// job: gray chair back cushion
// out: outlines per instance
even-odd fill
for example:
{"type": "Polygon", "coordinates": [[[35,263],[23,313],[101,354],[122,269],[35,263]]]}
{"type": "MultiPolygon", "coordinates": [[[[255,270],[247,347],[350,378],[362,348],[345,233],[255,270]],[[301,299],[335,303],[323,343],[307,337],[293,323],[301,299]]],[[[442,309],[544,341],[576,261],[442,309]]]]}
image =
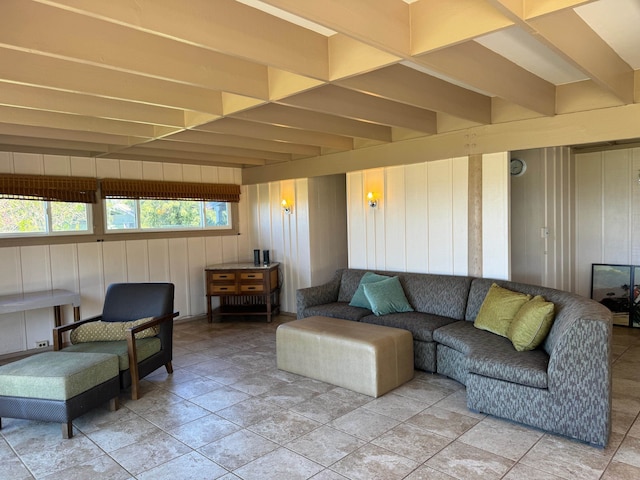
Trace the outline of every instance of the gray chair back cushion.
{"type": "Polygon", "coordinates": [[[174,285],[170,283],[118,283],[109,285],[105,297],[102,319],[103,321],[114,322],[130,321],[142,318],[166,315],[173,313],[174,299],[174,285]]]}

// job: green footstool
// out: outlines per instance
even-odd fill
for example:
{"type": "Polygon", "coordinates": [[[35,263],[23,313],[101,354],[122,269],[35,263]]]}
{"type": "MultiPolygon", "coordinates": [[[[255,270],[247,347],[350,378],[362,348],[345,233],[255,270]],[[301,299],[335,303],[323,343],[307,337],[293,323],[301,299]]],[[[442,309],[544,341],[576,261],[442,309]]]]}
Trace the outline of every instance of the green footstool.
{"type": "Polygon", "coordinates": [[[28,357],[15,362],[0,366],[0,429],[2,417],[57,422],[62,423],[62,438],[71,438],[73,434],[72,427],[72,420],[109,400],[111,410],[118,409],[119,379],[118,356],[109,354],[91,353],[46,352],[28,357]]]}

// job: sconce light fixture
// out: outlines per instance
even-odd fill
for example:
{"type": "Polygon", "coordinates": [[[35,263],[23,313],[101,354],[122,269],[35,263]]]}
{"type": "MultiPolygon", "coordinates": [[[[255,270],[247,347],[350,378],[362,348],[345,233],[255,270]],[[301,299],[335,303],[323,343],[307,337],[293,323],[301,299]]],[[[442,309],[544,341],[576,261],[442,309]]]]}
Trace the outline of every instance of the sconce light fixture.
{"type": "Polygon", "coordinates": [[[378,204],[378,200],[374,193],[372,192],[368,192],[367,197],[368,205],[372,208],[376,208],[378,204]]]}
{"type": "Polygon", "coordinates": [[[638,172],[638,176],[637,181],[639,185],[640,183],[640,169],[638,172]]]}
{"type": "Polygon", "coordinates": [[[281,203],[282,209],[285,214],[292,214],[293,210],[293,205],[289,203],[288,203],[286,199],[283,199],[281,203]]]}

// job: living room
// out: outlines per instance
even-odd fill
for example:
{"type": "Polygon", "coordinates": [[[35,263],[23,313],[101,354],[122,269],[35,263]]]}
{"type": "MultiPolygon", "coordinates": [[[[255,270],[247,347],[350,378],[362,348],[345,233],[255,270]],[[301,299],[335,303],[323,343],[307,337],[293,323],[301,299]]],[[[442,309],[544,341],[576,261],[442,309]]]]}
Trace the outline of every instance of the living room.
{"type": "MultiPolygon", "coordinates": [[[[88,242],[79,238],[29,241],[0,238],[1,294],[62,288],[80,293],[82,318],[100,314],[109,283],[171,281],[176,285],[175,310],[181,312],[177,325],[201,321],[206,310],[205,266],[252,260],[253,249],[266,250],[282,268],[281,310],[295,316],[295,290],[324,282],[342,267],[484,276],[539,284],[590,296],[591,263],[640,263],[638,206],[640,159],[639,62],[627,53],[604,56],[625,59],[623,87],[556,36],[561,29],[538,19],[552,18],[575,21],[577,8],[585,25],[593,25],[594,14],[579,6],[621,10],[628,19],[639,15],[633,1],[570,2],[519,15],[502,1],[498,10],[481,2],[467,2],[470,11],[425,0],[415,2],[382,2],[374,9],[355,3],[369,23],[362,27],[337,3],[328,9],[283,1],[253,2],[289,11],[340,33],[324,36],[328,46],[278,16],[237,2],[219,2],[220,18],[199,3],[182,14],[186,20],[177,31],[148,4],[138,8],[125,2],[113,10],[82,2],[10,2],[3,22],[16,27],[32,7],[33,22],[24,38],[7,27],[4,65],[23,65],[25,70],[6,68],[1,87],[5,115],[1,131],[0,174],[43,175],[133,179],[240,185],[240,200],[233,208],[234,232],[119,239],[106,235],[88,242]],[[498,72],[505,78],[519,78],[518,88],[473,64],[460,73],[438,59],[437,53],[455,46],[513,26],[530,26],[563,53],[563,60],[588,72],[574,81],[545,81],[543,94],[519,67],[498,72]],[[406,98],[394,87],[382,96],[373,71],[393,65],[404,71],[411,56],[422,67],[469,87],[463,101],[453,102],[457,94],[434,88],[438,82],[412,64],[411,69],[452,105],[446,108],[432,98],[406,98]],[[333,126],[319,122],[343,95],[327,88],[326,106],[311,97],[292,98],[329,85],[414,106],[430,102],[437,129],[421,116],[409,123],[410,111],[383,110],[388,117],[378,125],[370,104],[355,112],[335,114],[333,126]],[[392,38],[408,34],[406,22],[382,21],[389,12],[411,14],[436,28],[425,16],[481,15],[483,25],[465,36],[462,28],[441,29],[432,44],[415,29],[413,52],[392,38]],[[219,58],[232,80],[195,79],[198,69],[185,60],[185,44],[233,58],[219,58]],[[133,83],[132,92],[117,92],[115,85],[126,77],[168,81],[178,86],[198,85],[200,97],[151,89],[150,82],[133,83]],[[135,41],[143,49],[161,48],[152,59],[166,60],[166,70],[161,71],[125,53],[135,41]],[[313,113],[318,123],[312,128],[307,117],[296,126],[275,114],[283,107],[313,113]],[[224,32],[211,37],[193,38],[205,18],[224,32]],[[83,49],[61,33],[65,26],[88,37],[83,49]],[[114,35],[116,31],[128,38],[104,51],[101,34],[114,35]],[[463,115],[461,105],[478,95],[488,104],[463,115]],[[259,116],[271,113],[268,133],[281,151],[262,144],[267,131],[259,116]],[[524,174],[509,175],[511,159],[525,160],[524,174]],[[303,150],[295,133],[319,133],[303,150]],[[326,64],[296,65],[316,51],[326,64]],[[270,28],[284,27],[298,42],[281,39],[270,28]],[[265,37],[278,46],[260,61],[265,37]],[[162,37],[162,45],[142,43],[143,36],[162,37]],[[480,88],[489,77],[496,82],[495,90],[480,88]],[[93,19],[81,31],[76,16],[93,19]],[[302,44],[287,58],[287,43],[302,44]],[[238,58],[252,72],[242,76],[238,58]],[[283,213],[282,200],[291,205],[291,213],[283,213]],[[37,60],[27,59],[28,50],[37,51],[37,60]],[[99,68],[103,76],[91,76],[91,68],[99,68]],[[262,35],[248,36],[247,25],[262,35]],[[552,114],[543,104],[553,98],[552,114]],[[229,135],[223,144],[212,135],[229,135]],[[368,192],[375,198],[375,207],[369,206],[368,192]],[[169,113],[178,113],[180,120],[168,119],[169,113]],[[130,28],[140,18],[148,23],[130,28]],[[156,113],[162,120],[145,121],[156,113]],[[357,85],[360,74],[368,85],[357,85]],[[77,82],[62,83],[77,74],[77,82]],[[499,10],[500,21],[490,20],[499,10]]],[[[38,341],[51,338],[51,311],[44,309],[0,315],[0,355],[7,357],[33,350],[38,341]]],[[[74,322],[72,307],[63,307],[63,323],[74,322]]],[[[190,356],[196,351],[184,346],[175,357],[190,356]]],[[[247,340],[242,324],[232,337],[247,340]]],[[[201,335],[221,334],[216,324],[201,335]]],[[[633,424],[625,409],[626,432],[633,424]]]]}

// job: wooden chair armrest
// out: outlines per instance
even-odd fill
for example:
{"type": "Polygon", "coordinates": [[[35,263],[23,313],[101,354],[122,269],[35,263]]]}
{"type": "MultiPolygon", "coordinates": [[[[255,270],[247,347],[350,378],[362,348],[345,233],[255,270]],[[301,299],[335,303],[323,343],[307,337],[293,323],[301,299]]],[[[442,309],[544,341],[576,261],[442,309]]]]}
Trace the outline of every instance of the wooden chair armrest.
{"type": "Polygon", "coordinates": [[[179,315],[179,312],[173,312],[173,313],[158,317],[155,317],[148,321],[133,327],[127,329],[127,336],[133,336],[137,333],[146,329],[172,320],[179,315]]]}
{"type": "Polygon", "coordinates": [[[170,321],[179,315],[179,311],[159,317],[156,317],[146,322],[135,327],[129,328],[126,335],[129,361],[129,370],[131,378],[132,399],[137,400],[139,397],[139,378],[137,357],[136,342],[135,334],[148,328],[170,321]]]}
{"type": "Polygon", "coordinates": [[[54,347],[54,351],[57,351],[61,349],[63,345],[62,338],[63,333],[74,329],[83,324],[96,321],[101,320],[102,316],[100,315],[94,317],[63,325],[56,327],[54,327],[53,332],[54,347]]]}

